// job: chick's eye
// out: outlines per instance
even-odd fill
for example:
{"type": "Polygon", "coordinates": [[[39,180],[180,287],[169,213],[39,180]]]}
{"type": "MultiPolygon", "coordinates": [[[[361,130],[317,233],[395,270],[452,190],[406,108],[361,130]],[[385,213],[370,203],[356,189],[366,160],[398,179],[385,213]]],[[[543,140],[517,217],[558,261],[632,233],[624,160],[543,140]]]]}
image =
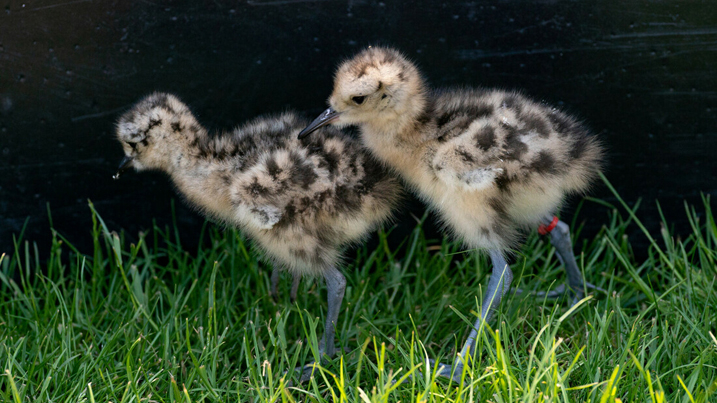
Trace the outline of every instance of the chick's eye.
{"type": "Polygon", "coordinates": [[[365,96],[355,96],[351,98],[351,99],[355,104],[360,105],[364,102],[365,98],[365,96]]]}
{"type": "Polygon", "coordinates": [[[136,150],[137,144],[139,143],[135,142],[127,142],[128,145],[134,150],[136,150]]]}

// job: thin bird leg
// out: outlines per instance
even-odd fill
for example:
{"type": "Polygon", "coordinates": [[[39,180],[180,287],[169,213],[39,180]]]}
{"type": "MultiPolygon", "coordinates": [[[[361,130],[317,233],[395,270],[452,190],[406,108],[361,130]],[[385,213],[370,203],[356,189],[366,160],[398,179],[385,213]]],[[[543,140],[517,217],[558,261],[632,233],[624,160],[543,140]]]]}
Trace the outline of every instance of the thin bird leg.
{"type": "MultiPolygon", "coordinates": [[[[271,285],[270,294],[274,301],[277,302],[279,297],[278,290],[278,284],[280,280],[280,273],[281,271],[277,268],[273,268],[271,276],[271,285]]],[[[295,272],[292,275],[292,283],[290,295],[291,302],[292,304],[296,301],[298,288],[300,284],[301,274],[295,272]]]]}
{"type": "MultiPolygon", "coordinates": [[[[572,247],[569,226],[562,221],[558,221],[556,226],[550,233],[551,244],[556,248],[557,256],[564,268],[567,276],[567,282],[569,290],[563,285],[559,286],[555,290],[547,292],[539,292],[534,295],[541,297],[554,298],[560,297],[566,293],[573,295],[571,306],[575,304],[584,297],[584,293],[586,289],[593,289],[605,292],[605,290],[585,281],[581,272],[578,267],[572,247]]],[[[544,224],[548,224],[553,220],[553,216],[547,216],[542,220],[544,224]]]]}
{"type": "Polygon", "coordinates": [[[271,278],[271,285],[270,294],[273,300],[276,302],[278,301],[278,285],[280,278],[280,271],[278,268],[274,267],[272,271],[271,278]]]}
{"type": "Polygon", "coordinates": [[[336,349],[334,342],[335,338],[335,329],[345,292],[346,280],[342,273],[334,267],[332,267],[324,273],[327,288],[328,310],[325,325],[325,331],[320,346],[321,353],[326,355],[330,358],[335,355],[336,349]]]}
{"type": "Polygon", "coordinates": [[[475,354],[475,348],[476,340],[484,322],[490,321],[502,298],[509,289],[513,278],[513,274],[502,253],[498,250],[491,250],[489,253],[492,263],[493,269],[483,301],[481,315],[475,322],[459,356],[454,362],[452,366],[441,364],[438,370],[438,375],[451,378],[455,381],[459,383],[464,364],[475,354]]]}
{"type": "Polygon", "coordinates": [[[298,288],[300,283],[301,278],[301,274],[297,273],[293,273],[292,285],[290,293],[290,297],[292,305],[295,301],[296,301],[298,288]]]}
{"type": "MultiPolygon", "coordinates": [[[[325,325],[324,333],[319,346],[319,353],[320,357],[332,358],[336,354],[335,337],[335,329],[340,311],[345,291],[346,280],[342,273],[334,267],[330,267],[324,274],[327,290],[328,310],[325,325]]],[[[299,383],[303,383],[311,377],[315,367],[315,363],[309,363],[302,367],[294,369],[301,372],[299,383]]]]}

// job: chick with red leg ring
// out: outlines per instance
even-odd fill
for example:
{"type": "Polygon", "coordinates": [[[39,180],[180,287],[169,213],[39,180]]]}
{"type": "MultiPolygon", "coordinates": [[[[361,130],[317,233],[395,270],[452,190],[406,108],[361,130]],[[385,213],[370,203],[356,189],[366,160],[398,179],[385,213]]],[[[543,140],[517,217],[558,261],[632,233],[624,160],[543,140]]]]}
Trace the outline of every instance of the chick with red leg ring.
{"type": "Polygon", "coordinates": [[[554,290],[546,292],[539,292],[534,295],[541,297],[546,297],[551,299],[558,298],[566,294],[572,295],[571,306],[575,305],[578,302],[585,296],[585,290],[590,289],[607,293],[605,290],[590,283],[586,282],[577,264],[575,256],[573,252],[570,234],[569,227],[565,222],[559,220],[554,216],[549,216],[542,219],[543,223],[540,228],[546,228],[545,233],[540,235],[550,235],[551,244],[556,248],[557,255],[567,275],[567,287],[561,285],[554,290]]]}

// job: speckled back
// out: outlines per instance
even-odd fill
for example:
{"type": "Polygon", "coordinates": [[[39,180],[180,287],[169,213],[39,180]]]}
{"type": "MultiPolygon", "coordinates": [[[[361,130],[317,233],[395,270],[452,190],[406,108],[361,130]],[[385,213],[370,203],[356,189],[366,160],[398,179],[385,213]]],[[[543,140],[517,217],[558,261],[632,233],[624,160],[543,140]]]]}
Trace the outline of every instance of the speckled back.
{"type": "Polygon", "coordinates": [[[117,125],[118,138],[122,143],[127,157],[137,170],[152,169],[168,173],[182,195],[201,212],[244,230],[275,264],[297,271],[315,274],[338,263],[342,246],[358,241],[391,216],[401,194],[401,188],[397,179],[353,139],[334,128],[324,128],[309,138],[298,141],[297,134],[309,122],[291,113],[256,118],[232,131],[210,136],[182,102],[172,95],[158,93],[146,97],[121,117],[117,125]]]}

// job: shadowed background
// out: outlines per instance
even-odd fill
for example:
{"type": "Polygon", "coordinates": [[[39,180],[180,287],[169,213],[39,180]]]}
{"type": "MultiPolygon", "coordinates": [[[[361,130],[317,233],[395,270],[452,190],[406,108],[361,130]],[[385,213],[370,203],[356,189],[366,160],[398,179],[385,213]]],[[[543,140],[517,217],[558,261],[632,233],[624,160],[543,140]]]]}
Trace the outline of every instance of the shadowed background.
{"type": "MultiPolygon", "coordinates": [[[[679,234],[688,230],[683,200],[699,205],[701,192],[717,194],[717,18],[708,1],[604,1],[595,3],[564,1],[414,1],[405,6],[373,1],[254,0],[246,1],[67,1],[0,2],[4,5],[0,19],[0,252],[12,252],[13,238],[28,220],[24,238],[37,241],[41,256],[48,252],[50,236],[47,206],[49,202],[55,228],[81,250],[89,250],[91,222],[87,199],[91,199],[111,229],[125,228],[131,239],[155,220],[161,225],[171,224],[171,198],[177,198],[168,179],[158,174],[127,174],[119,182],[111,179],[123,152],[114,138],[113,125],[119,114],[147,93],[157,90],[175,93],[188,103],[201,122],[211,130],[229,129],[256,115],[296,108],[310,119],[322,111],[332,87],[333,70],[340,61],[372,43],[396,46],[418,63],[432,86],[482,86],[520,89],[532,97],[560,107],[581,118],[607,145],[610,159],[605,173],[628,202],[644,199],[639,214],[652,232],[660,228],[655,198],[679,234]]],[[[184,245],[196,248],[203,219],[180,202],[176,202],[176,217],[184,245]]],[[[604,206],[589,202],[581,209],[578,222],[586,222],[584,234],[594,233],[607,219],[604,206]]],[[[412,215],[421,217],[424,207],[412,199],[399,217],[393,236],[398,241],[416,225],[412,215]]],[[[615,200],[604,185],[597,185],[591,194],[614,204],[615,200]]],[[[578,198],[574,198],[565,210],[569,223],[578,198]]],[[[647,245],[635,232],[633,246],[647,245]]],[[[428,232],[439,237],[434,224],[429,223],[428,232]]]]}

